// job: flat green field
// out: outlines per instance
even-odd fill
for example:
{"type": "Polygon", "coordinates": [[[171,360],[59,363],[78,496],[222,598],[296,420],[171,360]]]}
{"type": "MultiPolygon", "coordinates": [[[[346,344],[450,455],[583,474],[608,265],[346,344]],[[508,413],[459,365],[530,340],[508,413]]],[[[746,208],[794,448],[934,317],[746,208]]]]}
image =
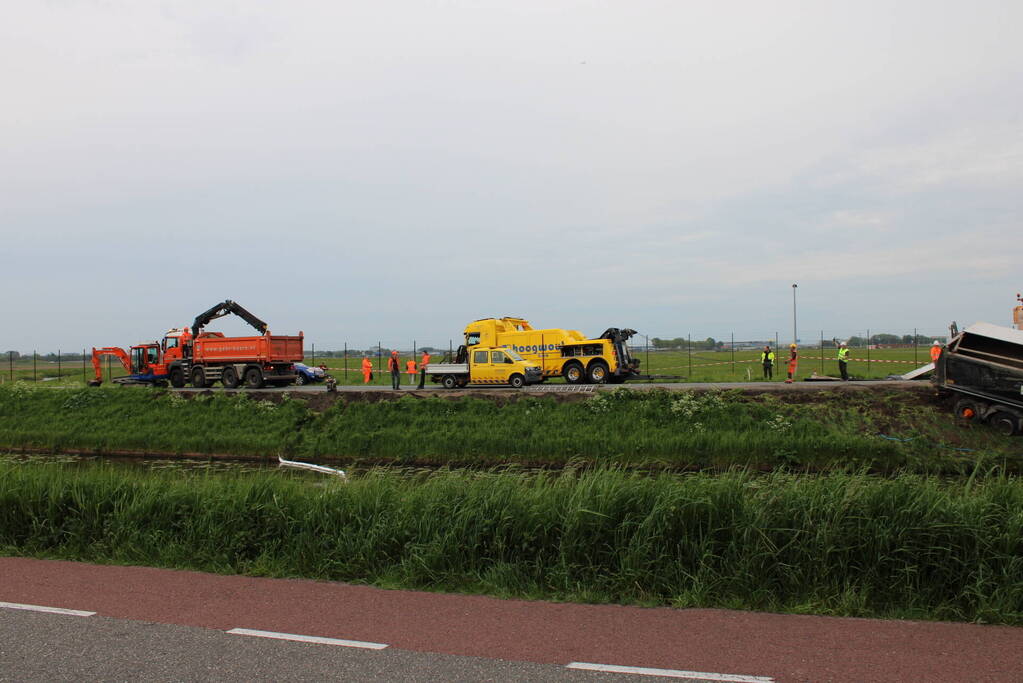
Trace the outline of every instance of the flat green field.
{"type": "MultiPolygon", "coordinates": [[[[758,351],[695,351],[691,354],[677,351],[640,351],[633,354],[641,361],[641,370],[644,374],[669,375],[675,379],[660,379],[656,381],[701,382],[731,382],[764,381],[758,351]]],[[[928,347],[921,346],[917,349],[851,349],[849,371],[852,379],[882,379],[893,374],[901,374],[929,362],[928,347]]],[[[32,359],[20,359],[12,365],[0,362],[0,383],[7,383],[13,380],[53,382],[60,376],[63,382],[80,384],[93,377],[92,363],[79,360],[62,362],[59,368],[56,362],[37,361],[34,370],[32,359]]],[[[838,372],[835,349],[801,348],[796,380],[802,380],[814,374],[838,377],[838,372]]],[[[362,384],[361,357],[353,357],[345,358],[306,357],[306,364],[325,365],[341,384],[352,385],[362,384]]],[[[390,386],[390,377],[386,370],[386,360],[373,357],[374,369],[373,386],[390,386]]],[[[785,379],[788,350],[782,346],[777,355],[773,381],[779,382],[785,379]]],[[[118,377],[126,374],[117,362],[110,362],[110,377],[118,377]]],[[[414,379],[402,372],[402,384],[418,383],[418,375],[414,379]]],[[[103,361],[104,379],[108,377],[106,360],[103,361]]],[[[411,355],[406,353],[402,358],[402,368],[411,355]]],[[[560,384],[560,378],[549,381],[560,384]]],[[[440,360],[439,353],[433,360],[440,360]]]]}

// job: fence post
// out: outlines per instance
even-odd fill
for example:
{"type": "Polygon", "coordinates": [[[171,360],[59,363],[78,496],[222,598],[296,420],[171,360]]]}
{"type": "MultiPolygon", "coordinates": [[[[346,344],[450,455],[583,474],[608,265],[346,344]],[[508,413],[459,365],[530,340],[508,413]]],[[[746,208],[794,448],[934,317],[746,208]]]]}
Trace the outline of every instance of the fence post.
{"type": "Polygon", "coordinates": [[[650,371],[649,355],[650,351],[649,344],[649,337],[646,335],[644,335],[646,343],[646,364],[648,372],[650,371]]]}
{"type": "Polygon", "coordinates": [[[37,382],[37,353],[35,349],[33,351],[33,382],[37,382]]]}
{"type": "Polygon", "coordinates": [[[347,341],[344,344],[344,374],[345,382],[347,385],[348,377],[348,358],[347,341]]]}
{"type": "Polygon", "coordinates": [[[312,353],[311,361],[311,365],[315,367],[315,343],[311,344],[311,355],[312,353]]]}
{"type": "Polygon", "coordinates": [[[917,328],[914,328],[913,342],[914,358],[914,365],[918,364],[917,356],[918,338],[917,340],[918,335],[917,328]]]}
{"type": "Polygon", "coordinates": [[[82,361],[83,383],[88,381],[87,377],[85,349],[83,347],[82,354],[82,361]]]}
{"type": "Polygon", "coordinates": [[[870,379],[871,361],[871,353],[870,355],[871,347],[871,340],[870,331],[868,327],[867,332],[867,341],[866,339],[867,347],[867,378],[870,379]]]}
{"type": "Polygon", "coordinates": [[[107,383],[111,382],[111,359],[109,355],[106,357],[107,365],[107,383]]]}
{"type": "Polygon", "coordinates": [[[381,343],[382,342],[378,341],[378,352],[377,373],[378,375],[382,373],[381,365],[382,359],[382,350],[381,343]]]}
{"type": "Polygon", "coordinates": [[[823,330],[821,330],[820,337],[820,371],[823,376],[824,373],[824,341],[823,330]]]}
{"type": "Polygon", "coordinates": [[[734,355],[735,357],[734,340],[734,331],[731,334],[731,341],[730,345],[731,355],[731,371],[732,377],[734,380],[735,364],[735,360],[734,355]]]}
{"type": "Polygon", "coordinates": [[[688,333],[687,337],[688,343],[688,372],[689,376],[687,379],[692,382],[692,354],[691,333],[688,333]]]}
{"type": "Polygon", "coordinates": [[[12,382],[14,381],[13,364],[13,351],[9,351],[9,365],[10,381],[12,382]]]}
{"type": "Polygon", "coordinates": [[[58,349],[58,383],[61,379],[61,351],[62,350],[58,349]]]}

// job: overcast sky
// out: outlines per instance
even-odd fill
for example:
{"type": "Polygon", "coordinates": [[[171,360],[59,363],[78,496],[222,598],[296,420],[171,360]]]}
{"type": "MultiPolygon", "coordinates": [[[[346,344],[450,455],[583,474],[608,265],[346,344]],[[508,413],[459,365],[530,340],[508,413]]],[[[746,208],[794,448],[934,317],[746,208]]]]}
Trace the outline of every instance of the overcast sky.
{"type": "MultiPolygon", "coordinates": [[[[227,297],[239,301],[281,334],[302,331],[319,348],[448,343],[471,319],[508,314],[596,335],[609,326],[632,327],[649,336],[792,337],[792,283],[797,283],[800,337],[885,331],[938,333],[951,321],[1008,324],[1023,261],[1023,2],[1002,2],[382,2],[51,0],[6,4],[0,35],[0,280],[3,286],[0,349],[70,350],[153,339],[227,297]]],[[[235,319],[210,326],[231,333],[248,329],[235,319]]]]}

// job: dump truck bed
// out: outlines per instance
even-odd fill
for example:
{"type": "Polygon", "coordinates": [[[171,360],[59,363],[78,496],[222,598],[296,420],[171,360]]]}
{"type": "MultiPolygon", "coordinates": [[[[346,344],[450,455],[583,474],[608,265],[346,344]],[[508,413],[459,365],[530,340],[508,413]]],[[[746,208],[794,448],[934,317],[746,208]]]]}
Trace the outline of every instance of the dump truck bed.
{"type": "Polygon", "coordinates": [[[940,388],[990,399],[1023,408],[1023,331],[984,323],[978,323],[965,330],[949,342],[939,359],[933,381],[940,388]]]}
{"type": "Polygon", "coordinates": [[[199,337],[193,341],[193,358],[195,362],[207,363],[214,362],[240,362],[285,363],[299,362],[303,360],[303,336],[261,335],[246,337],[199,337]]]}

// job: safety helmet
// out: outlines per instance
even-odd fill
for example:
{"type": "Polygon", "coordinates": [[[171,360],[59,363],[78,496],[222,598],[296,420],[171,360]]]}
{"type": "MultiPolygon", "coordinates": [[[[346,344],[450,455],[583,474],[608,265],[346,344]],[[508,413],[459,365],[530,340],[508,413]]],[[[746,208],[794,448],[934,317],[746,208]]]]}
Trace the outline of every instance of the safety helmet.
{"type": "Polygon", "coordinates": [[[791,345],[790,343],[790,348],[797,348],[797,344],[793,343],[791,345]]]}
{"type": "Polygon", "coordinates": [[[938,340],[934,340],[932,345],[939,346],[940,346],[940,344],[938,340]]]}

